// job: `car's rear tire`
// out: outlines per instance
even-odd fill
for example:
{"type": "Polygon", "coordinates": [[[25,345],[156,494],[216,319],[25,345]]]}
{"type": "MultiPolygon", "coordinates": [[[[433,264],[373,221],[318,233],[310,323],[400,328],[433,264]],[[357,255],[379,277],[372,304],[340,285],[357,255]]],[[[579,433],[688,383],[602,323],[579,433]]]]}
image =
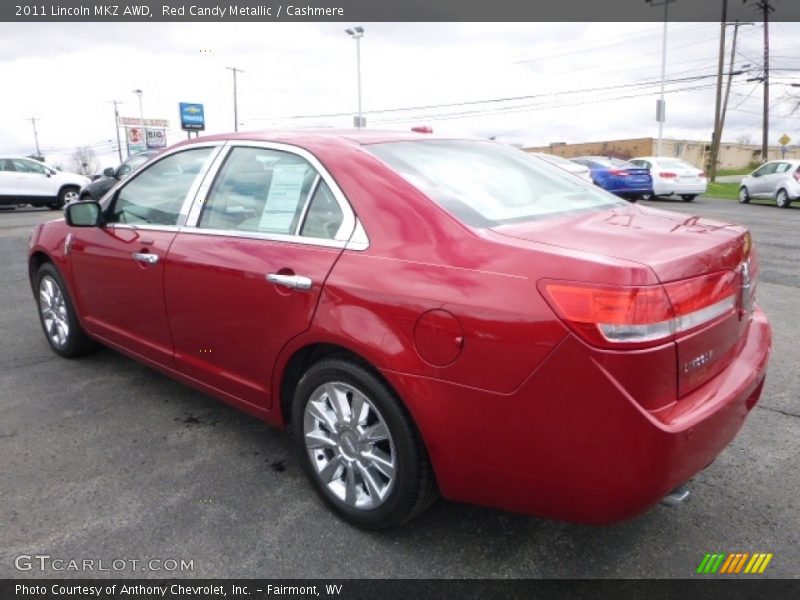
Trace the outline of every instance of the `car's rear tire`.
{"type": "Polygon", "coordinates": [[[640,197],[641,200],[648,201],[655,199],[655,195],[651,193],[646,193],[648,194],[642,194],[640,197]]]}
{"type": "Polygon", "coordinates": [[[696,195],[681,195],[682,200],[685,202],[692,202],[696,197],[696,195]]]}
{"type": "Polygon", "coordinates": [[[745,204],[750,202],[750,197],[748,189],[744,186],[739,188],[738,199],[739,202],[745,204]]]}
{"type": "Polygon", "coordinates": [[[40,322],[46,337],[52,349],[62,357],[71,358],[85,354],[97,348],[97,343],[87,337],[80,326],[74,306],[66,287],[58,271],[52,263],[46,262],[39,267],[34,279],[36,296],[40,322]]]}
{"type": "Polygon", "coordinates": [[[416,428],[396,394],[379,375],[364,365],[349,358],[335,357],[324,359],[312,365],[301,378],[295,390],[292,407],[291,428],[302,467],[315,490],[337,515],[353,525],[370,530],[383,530],[402,524],[429,506],[438,497],[432,469],[426,451],[416,428]]]}
{"type": "Polygon", "coordinates": [[[778,207],[783,208],[789,208],[791,204],[791,200],[786,190],[784,189],[779,189],[776,195],[776,202],[778,207]]]}

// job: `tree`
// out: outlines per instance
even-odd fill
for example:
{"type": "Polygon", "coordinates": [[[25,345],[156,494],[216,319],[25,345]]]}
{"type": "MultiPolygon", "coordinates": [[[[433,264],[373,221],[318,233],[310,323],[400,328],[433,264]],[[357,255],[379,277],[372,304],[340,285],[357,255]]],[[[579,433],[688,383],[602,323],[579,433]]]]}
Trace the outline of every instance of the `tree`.
{"type": "Polygon", "coordinates": [[[71,170],[77,173],[90,177],[96,173],[99,168],[99,163],[93,149],[89,146],[80,146],[75,149],[72,155],[70,163],[71,170]]]}
{"type": "Polygon", "coordinates": [[[752,136],[749,134],[741,134],[736,138],[736,142],[740,144],[746,145],[750,145],[752,142],[752,136]]]}

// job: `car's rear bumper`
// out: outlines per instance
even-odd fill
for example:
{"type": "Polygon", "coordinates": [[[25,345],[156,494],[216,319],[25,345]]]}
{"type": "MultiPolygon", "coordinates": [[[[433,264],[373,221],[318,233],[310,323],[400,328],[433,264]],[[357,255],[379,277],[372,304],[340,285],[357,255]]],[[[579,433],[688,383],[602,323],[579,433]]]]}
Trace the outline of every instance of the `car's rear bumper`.
{"type": "Polygon", "coordinates": [[[712,462],[734,437],[761,394],[771,343],[770,328],[762,312],[756,311],[741,352],[724,371],[658,416],[644,409],[594,361],[581,342],[569,335],[515,393],[506,396],[427,378],[393,373],[385,374],[406,400],[426,442],[443,496],[451,499],[557,519],[598,524],[610,523],[640,514],[712,462]]]}
{"type": "Polygon", "coordinates": [[[654,180],[654,193],[657,195],[668,195],[672,194],[679,195],[699,195],[707,193],[707,183],[703,182],[693,183],[670,183],[664,182],[662,183],[654,180]]]}
{"type": "Polygon", "coordinates": [[[632,187],[630,186],[619,186],[611,188],[605,188],[607,191],[620,196],[636,196],[648,194],[652,194],[653,190],[652,187],[644,186],[645,187],[637,186],[632,187]]]}

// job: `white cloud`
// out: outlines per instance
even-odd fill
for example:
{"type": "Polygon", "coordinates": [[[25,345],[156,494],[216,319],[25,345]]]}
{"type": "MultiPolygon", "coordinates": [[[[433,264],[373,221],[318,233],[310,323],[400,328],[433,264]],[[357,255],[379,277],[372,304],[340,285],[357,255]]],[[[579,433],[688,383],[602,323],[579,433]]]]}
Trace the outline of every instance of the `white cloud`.
{"type": "MultiPolygon", "coordinates": [[[[0,71],[3,75],[3,127],[0,133],[0,153],[31,153],[34,149],[30,117],[37,116],[40,144],[50,158],[68,155],[73,147],[92,143],[101,152],[104,167],[116,162],[112,99],[122,100],[121,114],[138,117],[138,102],[131,90],[142,88],[145,117],[170,119],[170,144],[186,137],[179,129],[177,106],[180,100],[205,103],[208,132],[231,131],[233,124],[231,65],[246,71],[239,76],[239,116],[244,129],[307,126],[350,126],[356,107],[355,44],[337,23],[175,23],[145,24],[80,23],[0,24],[0,71]],[[301,119],[292,116],[345,113],[345,116],[301,119]]],[[[368,23],[362,43],[363,100],[369,127],[405,128],[428,123],[438,132],[491,136],[517,143],[544,144],[555,141],[573,142],[656,135],[655,111],[661,60],[661,23],[590,23],[446,24],[368,23]],[[535,97],[513,101],[373,114],[369,111],[398,107],[425,106],[523,96],[535,97]]],[[[668,92],[665,137],[709,139],[712,127],[719,24],[711,23],[669,23],[667,79],[705,77],[673,84],[667,89],[703,87],[692,91],[668,92]]],[[[784,84],[800,80],[800,23],[776,23],[772,29],[772,61],[773,71],[771,139],[786,133],[800,142],[800,111],[789,116],[800,90],[784,84]]],[[[757,83],[744,83],[745,74],[733,86],[725,136],[729,140],[745,133],[760,141],[761,90],[757,83]]],[[[763,30],[759,24],[741,29],[737,66],[749,61],[758,75],[763,30]]]]}

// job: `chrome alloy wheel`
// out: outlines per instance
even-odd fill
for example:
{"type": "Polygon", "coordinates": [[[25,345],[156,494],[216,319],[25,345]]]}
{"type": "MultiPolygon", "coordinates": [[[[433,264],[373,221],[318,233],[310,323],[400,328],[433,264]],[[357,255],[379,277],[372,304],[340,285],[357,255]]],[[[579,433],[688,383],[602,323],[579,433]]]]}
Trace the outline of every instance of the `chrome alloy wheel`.
{"type": "Polygon", "coordinates": [[[67,309],[63,294],[58,284],[49,274],[41,279],[39,286],[39,305],[42,318],[48,338],[55,347],[60,348],[66,344],[69,334],[69,325],[67,309]]]}
{"type": "Polygon", "coordinates": [[[337,498],[350,507],[365,510],[377,508],[385,502],[395,482],[397,468],[395,446],[385,421],[371,400],[356,388],[343,382],[330,382],[318,387],[311,395],[304,409],[304,443],[315,472],[324,486],[337,498]]]}
{"type": "Polygon", "coordinates": [[[79,194],[78,190],[72,189],[66,191],[63,196],[64,204],[65,205],[75,202],[79,200],[79,194]]]}

